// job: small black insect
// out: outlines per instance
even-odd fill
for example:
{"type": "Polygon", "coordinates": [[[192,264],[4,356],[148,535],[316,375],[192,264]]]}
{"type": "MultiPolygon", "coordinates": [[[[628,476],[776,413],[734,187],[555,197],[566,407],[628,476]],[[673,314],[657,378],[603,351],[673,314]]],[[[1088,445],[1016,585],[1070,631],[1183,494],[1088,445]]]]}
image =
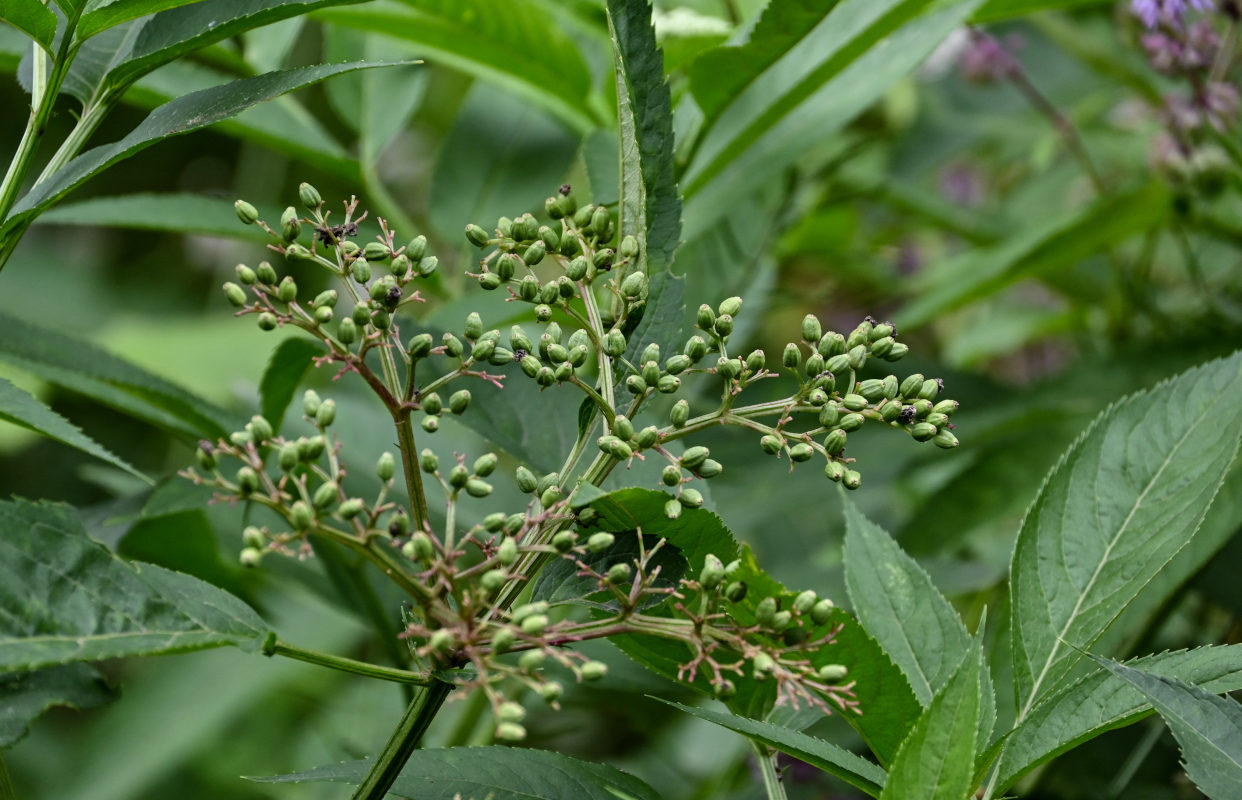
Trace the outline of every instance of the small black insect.
{"type": "Polygon", "coordinates": [[[358,224],[354,221],[331,227],[316,227],[315,229],[317,238],[322,244],[330,246],[337,242],[350,237],[358,235],[358,224]]]}
{"type": "Polygon", "coordinates": [[[513,352],[514,361],[520,362],[529,355],[528,351],[518,348],[513,352]]]}

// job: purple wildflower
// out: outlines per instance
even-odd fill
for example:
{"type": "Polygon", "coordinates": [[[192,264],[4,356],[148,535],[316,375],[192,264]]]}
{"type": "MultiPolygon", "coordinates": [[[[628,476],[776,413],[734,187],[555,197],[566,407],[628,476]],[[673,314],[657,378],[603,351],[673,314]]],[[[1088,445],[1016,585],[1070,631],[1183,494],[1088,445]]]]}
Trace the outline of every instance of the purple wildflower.
{"type": "Polygon", "coordinates": [[[1131,0],[1131,9],[1133,14],[1141,20],[1147,29],[1155,29],[1162,23],[1174,28],[1180,28],[1184,16],[1188,10],[1193,9],[1203,11],[1213,10],[1213,0],[1131,0]]]}

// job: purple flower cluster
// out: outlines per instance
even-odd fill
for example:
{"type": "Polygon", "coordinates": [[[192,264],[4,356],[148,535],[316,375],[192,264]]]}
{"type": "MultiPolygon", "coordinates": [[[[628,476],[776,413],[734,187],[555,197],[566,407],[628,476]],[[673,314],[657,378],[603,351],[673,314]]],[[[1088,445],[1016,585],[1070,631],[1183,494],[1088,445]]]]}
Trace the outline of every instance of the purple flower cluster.
{"type": "Polygon", "coordinates": [[[1213,0],[1131,0],[1131,10],[1143,23],[1149,29],[1156,29],[1161,23],[1174,28],[1180,28],[1183,18],[1187,11],[1192,9],[1206,11],[1213,9],[1213,0]]]}

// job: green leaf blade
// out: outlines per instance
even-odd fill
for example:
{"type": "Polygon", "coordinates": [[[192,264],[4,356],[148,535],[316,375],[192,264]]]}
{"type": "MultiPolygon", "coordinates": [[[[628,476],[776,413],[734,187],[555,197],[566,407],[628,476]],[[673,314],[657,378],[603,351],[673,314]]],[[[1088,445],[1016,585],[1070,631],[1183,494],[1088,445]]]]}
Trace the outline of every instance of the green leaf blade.
{"type": "Polygon", "coordinates": [[[199,2],[203,0],[113,0],[113,2],[99,4],[82,15],[75,32],[78,39],[83,40],[104,30],[136,18],[199,2]]]}
{"type": "Polygon", "coordinates": [[[88,664],[74,663],[28,672],[14,672],[0,675],[0,747],[7,748],[23,738],[34,721],[51,707],[68,707],[80,710],[102,706],[116,698],[117,692],[109,687],[102,674],[88,664]]]}
{"type": "Polygon", "coordinates": [[[964,654],[959,666],[916,723],[898,752],[890,769],[880,800],[961,800],[969,794],[972,786],[976,739],[979,721],[981,678],[984,669],[981,645],[975,644],[964,654]]]}
{"type": "MultiPolygon", "coordinates": [[[[1109,671],[1099,668],[1041,700],[1004,741],[998,762],[998,791],[1005,791],[1032,768],[1106,731],[1132,724],[1152,713],[1151,705],[1137,689],[1109,671]]],[[[1210,692],[1224,692],[1242,690],[1242,645],[1234,644],[1152,655],[1126,662],[1125,666],[1156,676],[1179,680],[1210,692]]]]}
{"type": "Polygon", "coordinates": [[[57,18],[52,10],[37,0],[0,0],[0,21],[6,22],[29,36],[45,50],[50,53],[57,28],[57,18]]]}
{"type": "Polygon", "coordinates": [[[1231,800],[1242,796],[1242,704],[1227,697],[1221,697],[1176,679],[1150,674],[1092,655],[1093,660],[1132,685],[1145,696],[1162,716],[1181,746],[1187,773],[1197,787],[1213,800],[1231,800]]]}
{"type": "MultiPolygon", "coordinates": [[[[608,765],[583,761],[551,752],[531,749],[494,746],[416,750],[390,789],[393,793],[425,800],[451,800],[462,797],[489,798],[493,800],[659,800],[659,795],[642,781],[608,765]]],[[[330,765],[294,774],[252,779],[268,783],[323,781],[357,784],[366,776],[371,762],[363,760],[330,765]]]]}
{"type": "Polygon", "coordinates": [[[1242,419],[1242,353],[1188,371],[1147,391],[1130,396],[1103,413],[1050,473],[1022,525],[1011,564],[1013,656],[1020,719],[1067,674],[1080,659],[1077,649],[1090,647],[1153,577],[1192,539],[1237,453],[1242,419]]]}
{"type": "Polygon", "coordinates": [[[281,342],[273,353],[260,383],[261,409],[262,416],[272,425],[274,430],[279,431],[288,408],[292,401],[298,387],[312,367],[315,357],[322,355],[324,350],[319,344],[303,338],[290,338],[281,342]]]}
{"type": "Polygon", "coordinates": [[[69,421],[33,397],[0,377],[0,419],[28,429],[80,450],[121,469],[148,483],[153,483],[151,479],[89,437],[69,421]]]}
{"type": "Polygon", "coordinates": [[[271,631],[252,609],[234,596],[194,578],[154,566],[127,563],[87,537],[77,514],[67,506],[18,501],[0,503],[0,575],[0,606],[17,611],[0,616],[0,671],[23,671],[61,664],[129,656],[163,654],[230,645],[256,652],[271,631]]]}
{"type": "Polygon", "coordinates": [[[957,612],[933,584],[927,574],[884,530],[861,514],[855,505],[847,499],[845,505],[846,532],[845,545],[845,569],[846,583],[855,612],[860,622],[904,672],[921,704],[926,707],[956,668],[971,639],[957,612]]]}
{"type": "Polygon", "coordinates": [[[886,779],[886,772],[874,763],[834,744],[798,731],[766,722],[662,700],[666,703],[690,715],[736,732],[801,760],[837,777],[873,797],[879,797],[886,779]]]}

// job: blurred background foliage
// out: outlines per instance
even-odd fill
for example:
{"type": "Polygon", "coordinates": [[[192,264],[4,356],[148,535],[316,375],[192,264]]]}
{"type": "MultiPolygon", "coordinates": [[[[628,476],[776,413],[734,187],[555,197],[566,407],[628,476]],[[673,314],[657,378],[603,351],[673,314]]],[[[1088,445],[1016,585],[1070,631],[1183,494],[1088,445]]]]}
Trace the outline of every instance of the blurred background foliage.
{"type": "MultiPolygon", "coordinates": [[[[777,354],[808,311],[847,331],[864,315],[897,322],[914,370],[943,378],[963,407],[954,419],[962,446],[945,454],[862,432],[860,508],[898,536],[973,623],[997,595],[1021,516],[1049,468],[1098,411],[1124,394],[1242,345],[1242,206],[1236,100],[1215,119],[1171,126],[1187,75],[1156,69],[1129,6],[1104,2],[974,2],[974,29],[943,13],[943,33],[874,47],[875,60],[845,68],[812,60],[792,85],[763,70],[798,40],[799,13],[822,15],[827,2],[782,3],[786,26],[756,27],[762,0],[658,1],[656,20],[673,92],[686,227],[674,271],[686,276],[687,308],[741,294],[746,339],[777,354]],[[776,94],[757,99],[729,83],[740,75],[771,81],[776,94]]],[[[119,140],[158,102],[239,76],[321,61],[425,58],[426,64],[349,74],[258,107],[211,129],[164,142],[97,178],[38,220],[0,277],[0,338],[35,335],[18,321],[77,336],[209,400],[240,421],[257,410],[259,380],[280,337],[231,318],[218,290],[238,262],[262,259],[262,241],[233,218],[232,199],[244,196],[274,221],[305,179],[330,199],[359,195],[370,219],[387,218],[403,239],[424,232],[443,264],[420,323],[433,328],[478,309],[492,328],[519,320],[500,298],[468,291],[463,225],[536,210],[563,181],[600,203],[617,200],[615,108],[603,5],[595,0],[402,0],[329,8],[246,33],[156,71],[131,89],[94,141],[119,140]]],[[[75,711],[55,709],[4,755],[19,798],[336,797],[330,784],[283,790],[237,780],[374,753],[401,711],[398,689],[293,663],[266,662],[230,650],[101,666],[106,682],[75,711]]],[[[363,611],[339,600],[339,586],[314,563],[265,563],[257,573],[236,564],[245,510],[207,504],[173,475],[191,460],[194,436],[142,420],[6,353],[0,376],[35,394],[109,449],[161,483],[153,490],[126,473],[12,425],[0,425],[0,493],[67,501],[84,508],[91,534],[126,555],[186,571],[241,594],[293,641],[325,650],[383,659],[363,611]]],[[[633,771],[671,799],[760,797],[743,739],[643,697],[685,694],[601,644],[613,672],[603,688],[574,688],[563,711],[530,718],[531,744],[608,761],[633,771]]],[[[710,503],[784,584],[842,599],[840,501],[819,472],[760,457],[756,441],[728,430],[709,443],[728,470],[712,483],[710,503]]],[[[1028,778],[1025,797],[1197,797],[1179,777],[1176,747],[1157,719],[1097,739],[1028,778]]],[[[1173,596],[1150,626],[1118,624],[1113,641],[1143,652],[1242,639],[1242,591],[1231,573],[1242,547],[1224,523],[1201,546],[1222,551],[1205,571],[1168,570],[1173,596]]],[[[358,465],[393,446],[386,420],[360,385],[311,370],[308,383],[338,398],[341,435],[358,465]]],[[[537,452],[558,446],[559,429],[539,430],[562,400],[530,392],[503,400],[493,424],[537,452]]],[[[0,130],[0,154],[14,151],[27,98],[16,79],[26,39],[0,24],[0,104],[11,110],[0,130]]],[[[430,744],[487,742],[469,698],[449,705],[430,735],[430,744]]],[[[852,798],[845,786],[793,766],[791,798],[852,798]]],[[[436,447],[466,451],[480,433],[447,422],[436,447]]],[[[1214,18],[1224,48],[1234,48],[1238,31],[1227,2],[1214,18]]],[[[819,734],[849,745],[853,734],[836,720],[805,720],[819,734]]],[[[1226,511],[1242,501],[1242,481],[1230,479],[1217,502],[1226,511]]],[[[54,138],[69,128],[74,106],[66,100],[52,122],[54,138]]],[[[323,275],[295,273],[305,293],[322,289],[323,275]]],[[[1220,66],[1209,78],[1225,84],[1237,75],[1220,66]]]]}

